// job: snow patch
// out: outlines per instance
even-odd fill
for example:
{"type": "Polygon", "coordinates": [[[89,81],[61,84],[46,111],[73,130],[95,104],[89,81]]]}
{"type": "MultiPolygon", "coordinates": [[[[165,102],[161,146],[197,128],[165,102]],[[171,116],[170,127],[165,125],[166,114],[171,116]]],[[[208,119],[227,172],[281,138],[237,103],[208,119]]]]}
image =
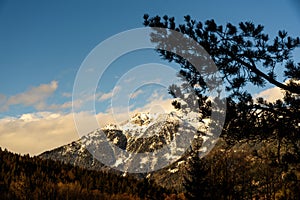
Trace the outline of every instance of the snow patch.
{"type": "Polygon", "coordinates": [[[171,173],[175,173],[180,170],[177,168],[173,168],[175,169],[169,169],[167,170],[171,173]]]}

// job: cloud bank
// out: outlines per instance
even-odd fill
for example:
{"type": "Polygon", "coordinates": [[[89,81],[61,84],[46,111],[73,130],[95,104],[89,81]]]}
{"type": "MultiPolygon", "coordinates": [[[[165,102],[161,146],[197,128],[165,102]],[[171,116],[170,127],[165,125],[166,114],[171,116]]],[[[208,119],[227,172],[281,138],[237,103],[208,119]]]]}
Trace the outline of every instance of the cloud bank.
{"type": "MultiPolygon", "coordinates": [[[[35,104],[47,106],[48,112],[43,112],[39,111],[30,113],[24,113],[17,117],[5,117],[0,120],[0,147],[5,148],[11,151],[23,154],[37,155],[45,151],[64,145],[80,138],[77,132],[73,117],[73,113],[65,113],[56,111],[61,108],[68,108],[72,106],[72,101],[56,105],[47,105],[45,102],[48,97],[57,89],[57,82],[54,81],[49,84],[44,84],[9,98],[6,105],[11,105],[18,104],[34,106],[37,109],[42,107],[35,104]],[[32,95],[33,99],[28,98],[32,95]]],[[[171,103],[171,99],[166,99],[161,95],[154,93],[146,102],[144,106],[130,111],[126,108],[109,108],[105,111],[97,113],[95,117],[99,123],[99,128],[110,123],[120,123],[130,118],[135,112],[169,112],[174,109],[171,103]]],[[[78,114],[82,120],[89,118],[86,116],[91,114],[83,112],[78,114]]],[[[86,128],[86,134],[91,130],[91,126],[88,121],[84,121],[86,128]]],[[[137,90],[133,97],[137,97],[142,92],[137,90]]],[[[102,94],[104,100],[104,96],[111,96],[112,93],[102,94]]]]}

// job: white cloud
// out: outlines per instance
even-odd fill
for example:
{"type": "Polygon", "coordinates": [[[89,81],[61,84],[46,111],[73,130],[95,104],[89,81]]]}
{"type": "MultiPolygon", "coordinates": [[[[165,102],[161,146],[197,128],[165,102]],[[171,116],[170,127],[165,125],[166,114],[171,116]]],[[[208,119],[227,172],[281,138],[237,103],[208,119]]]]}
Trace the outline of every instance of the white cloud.
{"type": "Polygon", "coordinates": [[[121,90],[121,87],[120,86],[116,86],[115,88],[114,86],[114,89],[107,93],[100,94],[100,98],[99,96],[98,101],[102,102],[103,101],[110,99],[110,98],[121,90]]]}
{"type": "Polygon", "coordinates": [[[149,98],[147,104],[141,108],[136,109],[136,111],[140,112],[144,112],[157,113],[157,112],[162,113],[168,113],[174,110],[174,108],[171,103],[172,103],[173,99],[169,98],[165,99],[162,95],[161,97],[149,100],[149,98]]]}
{"type": "MultiPolygon", "coordinates": [[[[73,113],[66,114],[58,112],[36,112],[32,113],[27,113],[15,118],[7,117],[0,119],[0,147],[9,149],[9,150],[23,154],[28,153],[32,155],[36,155],[48,150],[64,145],[80,138],[79,137],[74,122],[73,113]]],[[[109,109],[105,112],[100,112],[95,116],[97,119],[101,127],[109,123],[120,123],[129,119],[135,112],[169,112],[174,109],[171,103],[172,99],[166,99],[161,95],[154,93],[144,106],[128,112],[128,108],[125,107],[115,108],[118,112],[113,113],[111,109],[109,109]]],[[[23,104],[37,106],[34,102],[43,106],[48,106],[48,110],[57,110],[63,108],[68,108],[72,106],[72,101],[61,104],[57,104],[49,105],[45,104],[45,99],[57,89],[57,82],[52,82],[49,84],[45,84],[31,89],[19,95],[15,95],[13,99],[19,96],[21,100],[10,101],[11,105],[18,102],[23,104]],[[32,93],[34,100],[28,100],[26,96],[32,93]],[[36,94],[41,93],[43,94],[43,98],[38,98],[36,94]]],[[[81,129],[87,133],[95,129],[89,120],[92,115],[88,113],[79,113],[79,118],[85,126],[81,129]]],[[[136,95],[142,92],[137,91],[136,95]]],[[[6,99],[4,96],[0,98],[6,99]]]]}
{"type": "Polygon", "coordinates": [[[165,90],[166,89],[159,89],[155,90],[152,94],[147,100],[149,102],[154,101],[152,100],[164,98],[167,96],[165,90]]]}
{"type": "Polygon", "coordinates": [[[141,94],[145,93],[144,92],[143,90],[138,90],[134,92],[135,93],[130,94],[130,97],[131,99],[136,98],[141,94]]]}
{"type": "Polygon", "coordinates": [[[39,110],[43,109],[47,107],[46,100],[55,92],[58,87],[58,82],[56,81],[52,81],[51,83],[47,84],[42,84],[36,87],[33,87],[22,93],[14,95],[6,99],[5,103],[4,104],[1,108],[1,110],[8,110],[10,106],[19,104],[27,106],[32,106],[39,110]]]}
{"type": "MultiPolygon", "coordinates": [[[[74,122],[73,113],[66,114],[51,112],[37,112],[35,113],[30,113],[24,114],[19,117],[15,118],[8,117],[0,119],[0,146],[14,152],[25,154],[28,153],[32,155],[37,155],[43,152],[66,144],[79,138],[74,122]]],[[[136,112],[169,112],[174,109],[171,104],[171,99],[156,99],[142,107],[129,112],[112,113],[112,111],[98,113],[95,117],[99,121],[100,128],[109,123],[120,123],[126,120],[136,112]]],[[[93,128],[90,122],[84,119],[90,119],[90,114],[86,113],[79,113],[79,117],[86,126],[82,128],[86,133],[90,132],[93,128]]]]}
{"type": "Polygon", "coordinates": [[[104,101],[110,99],[112,97],[113,93],[114,92],[108,92],[110,93],[105,93],[100,96],[98,100],[100,101],[104,101]]]}
{"type": "MultiPolygon", "coordinates": [[[[72,104],[76,105],[80,102],[72,103],[72,101],[65,102],[61,104],[48,104],[47,102],[48,98],[52,96],[57,89],[58,87],[58,82],[56,81],[52,81],[48,84],[42,84],[38,86],[34,87],[32,87],[26,91],[9,97],[7,97],[4,95],[0,94],[0,111],[8,111],[10,107],[14,105],[33,106],[36,110],[41,111],[59,111],[72,108],[72,104]]],[[[70,93],[62,93],[63,98],[64,97],[70,97],[73,95],[70,93]]]]}
{"type": "MultiPolygon", "coordinates": [[[[254,95],[255,98],[262,97],[266,100],[270,102],[276,102],[276,100],[280,99],[281,101],[284,97],[284,90],[283,90],[278,87],[271,87],[273,88],[266,89],[259,93],[254,95]]],[[[300,84],[300,81],[291,80],[287,80],[283,83],[285,84],[289,84],[291,81],[296,84],[300,84]]]]}
{"type": "Polygon", "coordinates": [[[101,112],[97,114],[97,118],[101,126],[104,126],[111,123],[115,124],[115,123],[119,124],[127,120],[131,117],[136,113],[139,112],[160,113],[168,113],[174,110],[174,107],[171,105],[172,99],[168,99],[158,98],[160,99],[155,99],[148,103],[142,107],[131,110],[132,106],[129,109],[125,107],[118,107],[110,108],[105,112],[101,112]]]}
{"type": "Polygon", "coordinates": [[[281,99],[283,99],[284,95],[284,93],[281,89],[277,87],[272,87],[274,88],[270,88],[263,91],[259,93],[254,95],[255,98],[261,97],[270,102],[276,102],[276,100],[281,99]]]}
{"type": "Polygon", "coordinates": [[[32,155],[36,155],[46,150],[52,149],[59,146],[66,144],[79,138],[74,125],[73,114],[64,114],[48,112],[39,112],[35,113],[30,113],[24,114],[17,118],[11,118],[7,117],[0,120],[0,145],[2,148],[6,148],[12,151],[24,154],[28,153],[32,155]]]}
{"type": "MultiPolygon", "coordinates": [[[[34,113],[27,113],[15,118],[7,117],[0,119],[0,148],[6,148],[11,151],[23,154],[37,155],[47,150],[50,150],[63,145],[67,144],[80,138],[79,134],[77,132],[73,117],[73,113],[66,114],[50,112],[38,112],[34,113]]],[[[92,123],[85,119],[91,119],[91,114],[87,113],[78,113],[77,116],[85,126],[80,130],[85,131],[84,134],[88,133],[98,127],[92,127],[92,123]]],[[[109,123],[115,122],[114,115],[111,113],[100,113],[95,116],[101,127],[109,123]]],[[[125,120],[127,117],[123,112],[120,116],[125,120]]]]}
{"type": "Polygon", "coordinates": [[[57,111],[63,110],[67,109],[72,108],[73,103],[71,102],[73,101],[69,101],[61,104],[54,104],[48,105],[45,107],[41,107],[41,109],[39,110],[46,108],[48,109],[46,110],[57,111]]]}

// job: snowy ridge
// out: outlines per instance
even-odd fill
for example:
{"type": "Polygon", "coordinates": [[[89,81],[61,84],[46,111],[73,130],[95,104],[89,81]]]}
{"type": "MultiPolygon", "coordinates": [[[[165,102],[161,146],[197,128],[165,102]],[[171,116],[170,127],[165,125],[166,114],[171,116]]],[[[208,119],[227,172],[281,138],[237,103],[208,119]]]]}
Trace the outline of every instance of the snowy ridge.
{"type": "Polygon", "coordinates": [[[126,176],[127,172],[117,172],[110,167],[105,165],[98,160],[96,156],[104,157],[108,163],[116,168],[123,166],[125,161],[129,163],[128,167],[129,169],[131,164],[135,167],[137,161],[140,168],[151,171],[158,165],[159,159],[172,160],[172,152],[178,151],[182,157],[168,167],[162,170],[147,173],[143,175],[137,175],[164,181],[169,179],[176,180],[176,177],[183,173],[188,155],[189,148],[183,148],[182,144],[176,138],[187,133],[187,131],[193,131],[193,137],[195,141],[202,142],[209,139],[211,135],[207,132],[210,119],[200,120],[201,116],[197,113],[192,112],[188,113],[184,113],[180,111],[174,111],[170,113],[159,113],[155,114],[145,113],[137,113],[130,119],[118,125],[113,124],[109,124],[102,128],[94,131],[84,136],[78,140],[48,152],[43,153],[40,157],[64,161],[64,162],[90,169],[105,171],[113,171],[122,174],[126,176]],[[160,149],[167,145],[170,147],[170,152],[158,158],[149,158],[143,157],[138,161],[134,154],[130,157],[115,156],[115,149],[109,146],[103,148],[103,141],[107,142],[120,148],[127,152],[136,153],[152,152],[160,149]],[[111,153],[102,155],[100,150],[107,147],[106,151],[111,153]],[[94,155],[93,152],[97,151],[101,154],[94,155]],[[204,134],[199,134],[198,131],[206,132],[204,134]]]}

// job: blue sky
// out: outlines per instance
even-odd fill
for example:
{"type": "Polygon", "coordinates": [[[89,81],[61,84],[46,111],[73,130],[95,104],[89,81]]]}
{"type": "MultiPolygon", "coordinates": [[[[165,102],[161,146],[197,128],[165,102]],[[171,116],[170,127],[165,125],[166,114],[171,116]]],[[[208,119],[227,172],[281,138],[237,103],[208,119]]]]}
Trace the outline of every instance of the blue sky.
{"type": "MultiPolygon", "coordinates": [[[[25,1],[9,0],[0,0],[0,120],[0,146],[5,147],[15,152],[36,154],[46,150],[73,140],[76,136],[71,119],[71,95],[76,74],[81,64],[92,49],[102,41],[113,35],[130,29],[142,27],[143,14],[147,13],[151,16],[156,15],[165,15],[174,16],[179,23],[187,13],[197,20],[215,19],[217,23],[224,24],[228,22],[235,24],[241,21],[250,21],[265,25],[265,31],[271,35],[282,29],[286,29],[291,36],[300,36],[300,5],[294,1],[271,0],[267,1],[262,0],[240,1],[235,0],[221,1],[201,0],[171,1],[172,0],[158,1],[135,0],[127,1],[116,0],[108,1],[61,1],[57,0],[47,1],[29,0],[25,1]],[[48,133],[50,128],[53,132],[56,127],[58,132],[48,133]],[[33,149],[32,144],[40,143],[33,149]]],[[[146,51],[138,53],[133,53],[116,61],[106,72],[106,78],[99,88],[98,112],[105,112],[109,107],[108,98],[112,88],[111,82],[117,81],[119,77],[133,66],[150,62],[161,62],[153,51],[146,51]]],[[[139,93],[144,101],[150,96],[140,91],[139,93]]],[[[154,94],[162,88],[151,88],[147,89],[154,94]]]]}

